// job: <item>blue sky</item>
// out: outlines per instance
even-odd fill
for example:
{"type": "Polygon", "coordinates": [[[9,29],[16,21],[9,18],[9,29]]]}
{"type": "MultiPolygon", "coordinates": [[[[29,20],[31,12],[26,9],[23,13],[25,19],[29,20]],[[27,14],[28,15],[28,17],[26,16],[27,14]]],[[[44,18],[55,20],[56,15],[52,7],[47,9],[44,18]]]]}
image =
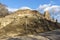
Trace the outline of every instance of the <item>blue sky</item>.
{"type": "Polygon", "coordinates": [[[19,8],[23,6],[27,6],[34,9],[38,7],[40,5],[52,3],[50,4],[55,5],[60,5],[60,0],[0,0],[0,2],[6,5],[11,8],[19,8]]]}
{"type": "Polygon", "coordinates": [[[8,6],[8,10],[11,11],[15,11],[20,8],[27,8],[39,10],[41,12],[45,12],[43,11],[49,10],[50,14],[52,14],[52,17],[53,15],[56,20],[57,18],[60,23],[60,0],[0,0],[0,3],[2,3],[8,6]]]}

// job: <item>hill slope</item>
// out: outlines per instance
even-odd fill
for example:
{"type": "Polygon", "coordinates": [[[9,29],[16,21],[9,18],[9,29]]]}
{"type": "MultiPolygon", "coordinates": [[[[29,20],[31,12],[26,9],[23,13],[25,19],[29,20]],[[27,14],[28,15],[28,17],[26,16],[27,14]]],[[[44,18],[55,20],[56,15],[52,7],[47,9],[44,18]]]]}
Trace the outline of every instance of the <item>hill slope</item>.
{"type": "Polygon", "coordinates": [[[23,34],[21,35],[28,34],[34,34],[42,32],[53,31],[51,30],[59,29],[60,26],[58,25],[56,25],[58,24],[54,22],[46,19],[45,20],[44,16],[37,11],[35,10],[19,10],[15,12],[14,13],[7,16],[3,18],[0,18],[0,36],[5,35],[12,36],[16,35],[20,35],[23,34]]]}

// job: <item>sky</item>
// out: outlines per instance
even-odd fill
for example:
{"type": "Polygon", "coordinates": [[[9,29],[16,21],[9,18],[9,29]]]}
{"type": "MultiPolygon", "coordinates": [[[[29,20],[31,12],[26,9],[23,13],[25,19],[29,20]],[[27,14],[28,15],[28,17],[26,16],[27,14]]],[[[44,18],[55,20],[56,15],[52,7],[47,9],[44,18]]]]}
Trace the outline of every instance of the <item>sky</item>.
{"type": "Polygon", "coordinates": [[[6,5],[9,11],[15,11],[19,9],[35,9],[41,12],[42,13],[47,10],[49,10],[49,11],[52,15],[53,17],[53,14],[55,19],[58,19],[59,23],[60,21],[60,0],[0,0],[0,3],[2,3],[6,5]]]}
{"type": "Polygon", "coordinates": [[[39,5],[48,4],[56,5],[60,5],[60,0],[0,0],[0,2],[6,4],[8,7],[13,8],[19,8],[25,6],[27,6],[33,9],[36,9],[39,5]]]}

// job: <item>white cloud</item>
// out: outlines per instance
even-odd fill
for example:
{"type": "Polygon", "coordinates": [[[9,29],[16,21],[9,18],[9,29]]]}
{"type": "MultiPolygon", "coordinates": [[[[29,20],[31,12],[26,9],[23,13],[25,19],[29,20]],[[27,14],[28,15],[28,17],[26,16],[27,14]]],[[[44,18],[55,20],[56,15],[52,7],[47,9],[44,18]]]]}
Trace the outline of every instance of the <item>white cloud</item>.
{"type": "Polygon", "coordinates": [[[11,8],[7,7],[8,10],[12,12],[16,11],[20,9],[21,10],[28,9],[33,10],[31,8],[27,7],[15,8],[11,8]]]}
{"type": "Polygon", "coordinates": [[[50,2],[50,4],[57,4],[52,0],[50,2]]]}
{"type": "Polygon", "coordinates": [[[16,8],[7,8],[8,10],[9,11],[13,12],[19,10],[16,8]]]}
{"type": "Polygon", "coordinates": [[[58,12],[60,11],[60,6],[59,5],[55,5],[47,4],[43,4],[45,5],[40,5],[38,9],[39,10],[46,11],[46,10],[58,12]]]}
{"type": "Polygon", "coordinates": [[[45,9],[51,6],[51,4],[43,4],[45,5],[41,5],[36,9],[43,13],[45,9]]]}
{"type": "Polygon", "coordinates": [[[51,4],[43,4],[45,5],[40,5],[39,7],[40,9],[44,9],[48,7],[50,7],[51,4]]]}
{"type": "Polygon", "coordinates": [[[19,8],[22,10],[27,9],[33,10],[29,7],[25,7],[27,6],[19,8]]]}
{"type": "Polygon", "coordinates": [[[60,10],[60,6],[56,5],[51,5],[53,6],[50,6],[44,9],[44,11],[48,10],[54,12],[59,12],[60,10]]]}

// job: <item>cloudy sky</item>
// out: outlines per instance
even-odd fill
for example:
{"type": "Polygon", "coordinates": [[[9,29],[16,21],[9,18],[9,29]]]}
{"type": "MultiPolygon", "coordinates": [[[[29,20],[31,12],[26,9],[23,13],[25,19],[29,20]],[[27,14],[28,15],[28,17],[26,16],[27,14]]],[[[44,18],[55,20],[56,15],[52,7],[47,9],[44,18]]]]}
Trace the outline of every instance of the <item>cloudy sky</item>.
{"type": "Polygon", "coordinates": [[[15,11],[19,9],[34,9],[38,10],[42,13],[47,10],[49,10],[50,14],[52,14],[52,17],[53,15],[56,20],[57,18],[59,22],[60,20],[60,0],[0,0],[0,3],[2,3],[6,5],[8,6],[6,7],[10,10],[8,11],[15,11]]]}

